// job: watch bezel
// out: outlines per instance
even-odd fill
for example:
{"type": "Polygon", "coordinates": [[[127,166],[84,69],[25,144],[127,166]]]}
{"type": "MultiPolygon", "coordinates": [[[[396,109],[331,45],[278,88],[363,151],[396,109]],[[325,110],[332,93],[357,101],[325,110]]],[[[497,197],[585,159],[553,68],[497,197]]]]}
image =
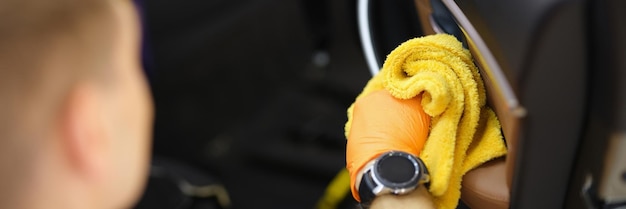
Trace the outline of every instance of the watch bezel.
{"type": "Polygon", "coordinates": [[[423,168],[420,164],[419,159],[411,154],[405,152],[397,151],[392,151],[383,154],[377,158],[372,166],[371,170],[371,174],[373,179],[381,188],[374,188],[380,191],[373,191],[373,193],[378,194],[386,190],[393,194],[403,194],[411,191],[415,189],[419,184],[424,172],[423,168]],[[399,183],[392,182],[382,177],[379,170],[381,162],[385,162],[384,160],[393,157],[400,157],[409,160],[414,167],[413,175],[408,181],[399,183]]]}
{"type": "Polygon", "coordinates": [[[359,173],[356,180],[356,186],[360,199],[360,203],[367,203],[372,201],[377,196],[387,194],[404,195],[414,190],[419,186],[423,184],[427,187],[430,180],[429,172],[424,163],[420,158],[408,153],[401,151],[390,151],[385,153],[384,153],[368,163],[359,173]],[[378,172],[379,164],[381,160],[393,156],[400,156],[410,160],[415,169],[413,177],[411,177],[409,181],[402,183],[396,183],[388,181],[382,178],[378,172]]]}

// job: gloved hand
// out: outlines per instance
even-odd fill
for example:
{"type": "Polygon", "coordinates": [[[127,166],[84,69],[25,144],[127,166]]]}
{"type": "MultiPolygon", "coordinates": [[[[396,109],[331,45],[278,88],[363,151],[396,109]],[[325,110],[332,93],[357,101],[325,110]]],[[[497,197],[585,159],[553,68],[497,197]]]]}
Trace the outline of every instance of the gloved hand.
{"type": "Polygon", "coordinates": [[[421,105],[421,95],[405,100],[395,98],[385,90],[378,90],[357,99],[354,105],[352,115],[352,122],[348,136],[346,157],[347,163],[347,168],[350,174],[352,194],[356,200],[360,201],[356,188],[355,183],[358,172],[371,160],[388,151],[394,150],[408,152],[418,157],[428,136],[430,123],[430,116],[425,113],[421,105]]]}

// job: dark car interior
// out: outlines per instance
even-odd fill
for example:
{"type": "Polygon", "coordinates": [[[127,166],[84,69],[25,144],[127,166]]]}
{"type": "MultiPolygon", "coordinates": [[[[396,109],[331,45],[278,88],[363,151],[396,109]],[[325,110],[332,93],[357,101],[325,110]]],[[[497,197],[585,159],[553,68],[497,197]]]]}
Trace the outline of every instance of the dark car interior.
{"type": "MultiPolygon", "coordinates": [[[[345,146],[344,127],[347,109],[374,72],[380,68],[387,54],[399,44],[411,38],[438,33],[453,34],[471,52],[485,82],[489,102],[500,119],[508,150],[507,159],[498,159],[472,171],[464,177],[460,208],[624,208],[626,202],[626,83],[626,2],[617,0],[540,0],[518,1],[476,0],[353,0],[343,1],[231,0],[193,1],[137,0],[143,22],[143,64],[150,83],[156,109],[151,175],[142,199],[135,208],[277,208],[315,208],[331,180],[345,165],[345,146]]],[[[337,208],[357,208],[357,204],[349,194],[337,208]]]]}

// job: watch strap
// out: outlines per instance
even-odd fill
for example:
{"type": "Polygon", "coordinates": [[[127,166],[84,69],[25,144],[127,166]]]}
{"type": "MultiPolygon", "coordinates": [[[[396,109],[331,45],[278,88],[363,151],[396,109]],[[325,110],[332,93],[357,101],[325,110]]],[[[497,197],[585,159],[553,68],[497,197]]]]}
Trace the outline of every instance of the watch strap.
{"type": "Polygon", "coordinates": [[[371,203],[376,196],[377,195],[372,192],[373,188],[376,188],[377,184],[374,181],[372,175],[371,170],[367,170],[363,175],[360,182],[358,191],[360,199],[361,204],[367,203],[371,203]]]}

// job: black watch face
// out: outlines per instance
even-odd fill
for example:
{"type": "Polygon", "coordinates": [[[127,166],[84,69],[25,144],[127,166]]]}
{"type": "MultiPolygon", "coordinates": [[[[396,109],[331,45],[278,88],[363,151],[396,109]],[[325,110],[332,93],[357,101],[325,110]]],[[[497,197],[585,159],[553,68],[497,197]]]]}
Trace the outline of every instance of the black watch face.
{"type": "Polygon", "coordinates": [[[387,155],[386,155],[379,158],[375,168],[379,178],[383,184],[389,184],[388,186],[400,187],[409,186],[417,183],[418,168],[416,160],[413,157],[406,153],[392,153],[387,155]]]}

